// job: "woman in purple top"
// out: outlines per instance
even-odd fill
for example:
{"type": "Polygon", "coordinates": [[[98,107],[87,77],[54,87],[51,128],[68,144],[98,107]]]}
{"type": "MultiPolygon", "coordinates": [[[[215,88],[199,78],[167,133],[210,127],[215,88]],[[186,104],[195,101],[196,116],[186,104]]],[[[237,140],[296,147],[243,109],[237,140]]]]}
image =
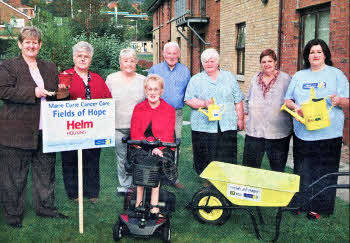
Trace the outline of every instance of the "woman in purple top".
{"type": "Polygon", "coordinates": [[[285,112],[281,112],[280,109],[284,102],[284,96],[291,79],[289,75],[281,71],[276,68],[277,60],[275,52],[270,49],[265,49],[260,56],[260,63],[262,71],[255,75],[252,80],[244,104],[244,121],[246,133],[243,160],[243,165],[258,168],[260,168],[263,157],[266,152],[272,170],[283,172],[286,164],[288,155],[290,138],[293,131],[292,120],[290,116],[285,112]]]}

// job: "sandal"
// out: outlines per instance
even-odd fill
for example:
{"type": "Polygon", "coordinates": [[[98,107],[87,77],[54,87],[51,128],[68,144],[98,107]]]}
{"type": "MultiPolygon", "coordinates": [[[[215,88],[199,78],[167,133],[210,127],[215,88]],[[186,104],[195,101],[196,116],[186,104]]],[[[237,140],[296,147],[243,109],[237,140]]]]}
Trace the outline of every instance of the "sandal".
{"type": "Polygon", "coordinates": [[[151,217],[161,218],[165,218],[164,215],[163,216],[160,212],[160,210],[158,206],[159,205],[149,205],[151,206],[150,211],[151,217]],[[157,209],[156,212],[152,212],[152,209],[157,209]]]}

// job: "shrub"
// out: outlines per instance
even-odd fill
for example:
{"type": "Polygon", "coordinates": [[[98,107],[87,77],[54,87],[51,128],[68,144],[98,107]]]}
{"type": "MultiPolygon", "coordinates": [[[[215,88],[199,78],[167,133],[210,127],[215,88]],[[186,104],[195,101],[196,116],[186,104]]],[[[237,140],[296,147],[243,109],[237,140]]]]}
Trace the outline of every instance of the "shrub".
{"type": "Polygon", "coordinates": [[[86,41],[90,43],[94,48],[94,54],[90,68],[90,70],[99,74],[105,79],[110,73],[120,70],[119,61],[119,56],[120,50],[127,47],[129,43],[122,43],[117,36],[113,34],[108,36],[107,35],[99,36],[95,33],[91,34],[89,40],[85,34],[74,37],[74,44],[80,41],[86,41]]]}

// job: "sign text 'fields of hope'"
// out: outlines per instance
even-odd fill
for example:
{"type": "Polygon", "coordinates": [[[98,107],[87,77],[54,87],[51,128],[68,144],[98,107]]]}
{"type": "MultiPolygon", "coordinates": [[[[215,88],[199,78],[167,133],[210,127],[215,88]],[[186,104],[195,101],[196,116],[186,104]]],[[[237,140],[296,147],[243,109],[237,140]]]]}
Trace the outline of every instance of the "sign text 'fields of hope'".
{"type": "Polygon", "coordinates": [[[45,102],[43,106],[43,153],[93,148],[110,147],[115,145],[115,103],[113,99],[96,99],[92,100],[81,100],[65,101],[45,102]]]}

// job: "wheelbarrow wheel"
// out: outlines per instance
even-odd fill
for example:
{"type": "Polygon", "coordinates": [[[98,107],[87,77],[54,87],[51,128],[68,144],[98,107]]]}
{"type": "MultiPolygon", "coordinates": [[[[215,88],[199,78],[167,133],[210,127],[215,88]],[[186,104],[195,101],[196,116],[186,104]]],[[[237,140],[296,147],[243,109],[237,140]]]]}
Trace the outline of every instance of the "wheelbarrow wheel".
{"type": "Polygon", "coordinates": [[[194,207],[201,206],[207,206],[209,209],[193,209],[192,212],[194,216],[198,221],[202,223],[206,223],[220,225],[224,224],[229,218],[231,215],[231,209],[210,209],[211,206],[229,206],[228,200],[215,189],[213,188],[204,187],[194,195],[192,200],[192,204],[194,207]]]}

